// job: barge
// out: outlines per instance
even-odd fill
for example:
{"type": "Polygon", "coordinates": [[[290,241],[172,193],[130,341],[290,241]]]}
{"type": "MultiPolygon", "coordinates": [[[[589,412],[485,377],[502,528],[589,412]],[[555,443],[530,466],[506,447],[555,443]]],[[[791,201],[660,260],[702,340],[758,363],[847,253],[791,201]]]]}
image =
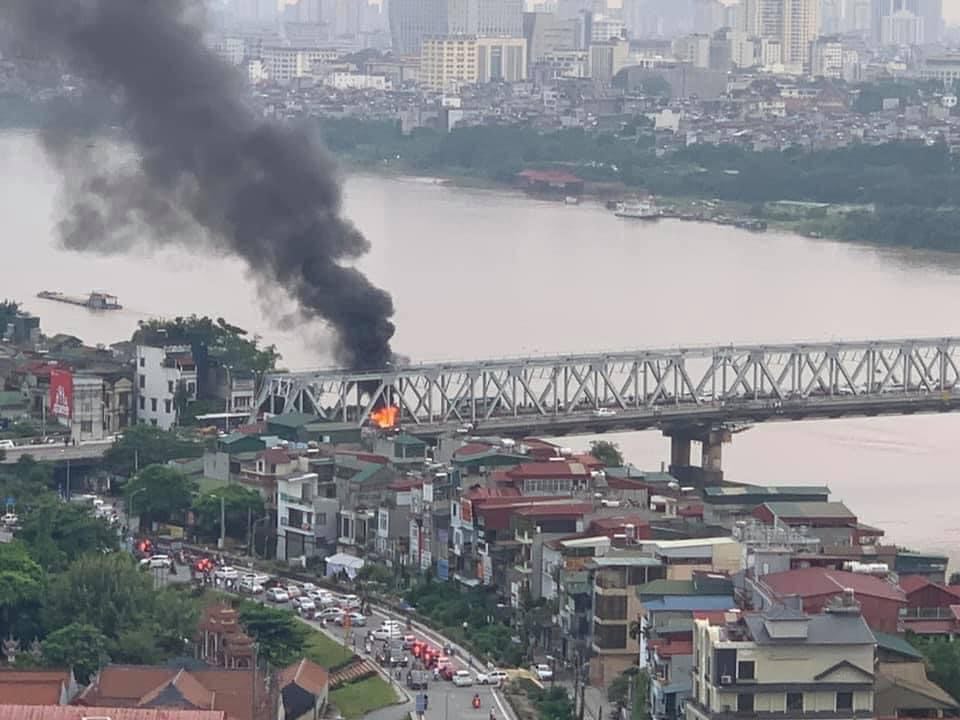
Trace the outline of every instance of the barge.
{"type": "Polygon", "coordinates": [[[91,292],[86,296],[72,296],[62,293],[54,291],[42,291],[37,293],[38,298],[56,301],[88,308],[92,310],[117,310],[122,309],[122,305],[118,301],[116,296],[101,292],[91,292]]]}

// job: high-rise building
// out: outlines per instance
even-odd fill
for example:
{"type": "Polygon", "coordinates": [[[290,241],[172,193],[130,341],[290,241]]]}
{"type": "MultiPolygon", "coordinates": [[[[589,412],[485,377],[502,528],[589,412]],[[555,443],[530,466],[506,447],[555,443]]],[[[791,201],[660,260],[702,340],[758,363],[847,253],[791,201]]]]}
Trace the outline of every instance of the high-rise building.
{"type": "Polygon", "coordinates": [[[920,45],[924,43],[924,22],[923,18],[906,9],[899,9],[891,14],[884,16],[881,20],[881,45],[920,45]]]}
{"type": "Polygon", "coordinates": [[[527,43],[528,63],[532,65],[543,61],[546,55],[557,50],[572,50],[576,48],[576,37],[577,25],[576,20],[562,20],[555,13],[537,12],[528,12],[523,14],[524,37],[527,43]]]}
{"type": "Polygon", "coordinates": [[[718,0],[694,0],[693,30],[695,34],[711,34],[725,25],[726,7],[718,0]]]}
{"type": "Polygon", "coordinates": [[[390,0],[389,10],[390,26],[395,52],[404,55],[419,55],[423,38],[427,36],[470,35],[523,37],[523,0],[390,0]]]}
{"type": "Polygon", "coordinates": [[[819,0],[784,0],[784,11],[783,16],[784,22],[783,33],[784,65],[788,72],[801,73],[810,71],[810,50],[811,44],[817,37],[819,33],[819,0]]]}
{"type": "Polygon", "coordinates": [[[524,38],[500,37],[483,37],[459,35],[425,37],[422,42],[420,72],[421,84],[434,91],[456,91],[460,86],[495,81],[515,82],[527,78],[526,42],[524,38]]]}
{"type": "Polygon", "coordinates": [[[699,68],[706,68],[710,67],[711,36],[707,34],[693,34],[677,38],[673,43],[673,54],[679,61],[690,64],[699,68]]]}
{"type": "Polygon", "coordinates": [[[629,55],[629,45],[626,40],[614,38],[606,41],[593,43],[589,48],[590,76],[595,82],[609,84],[621,69],[626,66],[629,55]]]}

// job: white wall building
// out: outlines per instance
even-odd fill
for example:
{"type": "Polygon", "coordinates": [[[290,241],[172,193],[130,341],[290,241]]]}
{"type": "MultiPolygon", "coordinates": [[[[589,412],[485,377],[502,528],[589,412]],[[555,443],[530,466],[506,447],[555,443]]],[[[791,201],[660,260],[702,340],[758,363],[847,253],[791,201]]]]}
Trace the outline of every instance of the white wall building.
{"type": "Polygon", "coordinates": [[[679,61],[690,64],[699,68],[708,68],[710,64],[711,36],[706,34],[693,34],[680,37],[674,40],[672,49],[675,56],[679,61]]]}
{"type": "Polygon", "coordinates": [[[300,557],[311,556],[316,553],[316,538],[314,524],[314,499],[317,494],[318,475],[314,473],[296,473],[277,478],[277,532],[276,559],[282,561],[290,560],[300,557]]]}
{"type": "Polygon", "coordinates": [[[73,376],[73,409],[71,421],[71,439],[77,442],[96,441],[103,440],[105,427],[103,397],[104,392],[103,379],[96,377],[73,376]]]}
{"type": "Polygon", "coordinates": [[[373,75],[344,72],[333,72],[325,79],[325,84],[340,90],[373,90],[384,91],[390,87],[386,77],[381,75],[373,75]]]}
{"type": "Polygon", "coordinates": [[[186,346],[173,346],[162,348],[143,346],[137,346],[136,357],[136,367],[137,377],[135,386],[137,419],[139,423],[152,425],[167,430],[176,424],[177,418],[176,399],[178,388],[182,386],[187,401],[197,400],[197,372],[190,348],[186,346]]]}
{"type": "Polygon", "coordinates": [[[279,83],[287,83],[297,78],[312,77],[314,65],[335,62],[340,54],[339,50],[327,48],[302,48],[283,46],[263,46],[261,56],[267,75],[271,81],[279,83]]]}

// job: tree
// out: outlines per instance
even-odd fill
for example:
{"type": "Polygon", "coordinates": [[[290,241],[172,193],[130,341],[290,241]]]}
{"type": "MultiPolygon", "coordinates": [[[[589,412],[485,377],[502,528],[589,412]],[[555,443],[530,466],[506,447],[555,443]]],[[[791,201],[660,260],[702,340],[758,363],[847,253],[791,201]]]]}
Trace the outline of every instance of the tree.
{"type": "Polygon", "coordinates": [[[220,530],[221,498],[223,500],[227,535],[236,538],[245,538],[248,528],[248,519],[259,518],[264,514],[264,505],[262,496],[255,490],[235,484],[230,484],[196,496],[193,502],[193,511],[195,515],[198,532],[203,536],[210,537],[218,535],[220,530]]]}
{"type": "Polygon", "coordinates": [[[182,437],[173,431],[166,431],[147,425],[135,425],[124,430],[122,437],[104,453],[104,466],[113,473],[129,478],[138,470],[154,464],[164,464],[173,459],[202,457],[204,450],[203,445],[195,440],[182,437]]]}
{"type": "Polygon", "coordinates": [[[107,646],[107,638],[95,627],[89,624],[71,623],[49,634],[42,644],[43,662],[49,667],[72,667],[79,683],[86,684],[91,676],[95,673],[108,661],[107,646]]]}
{"type": "Polygon", "coordinates": [[[0,328],[5,330],[9,324],[16,318],[20,310],[20,304],[12,300],[0,301],[0,328]]]}
{"type": "Polygon", "coordinates": [[[923,654],[927,662],[929,679],[955,698],[960,696],[960,644],[942,638],[928,639],[908,634],[908,639],[913,646],[923,654]]]}
{"type": "Polygon", "coordinates": [[[131,499],[135,500],[134,510],[138,516],[147,516],[156,521],[167,521],[172,517],[190,508],[196,488],[195,482],[174,468],[163,465],[149,465],[130,480],[125,487],[125,495],[129,506],[131,499]]]}
{"type": "Polygon", "coordinates": [[[45,603],[45,618],[47,627],[62,627],[74,622],[94,626],[110,640],[115,640],[125,630],[146,625],[151,621],[156,599],[150,576],[140,571],[130,556],[118,553],[85,555],[72,563],[65,571],[52,579],[45,603]]]}
{"type": "Polygon", "coordinates": [[[593,441],[590,446],[589,454],[603,463],[606,467],[622,467],[624,461],[623,456],[617,444],[607,441],[593,441]]]}
{"type": "Polygon", "coordinates": [[[84,505],[63,503],[51,494],[47,494],[28,510],[22,522],[22,526],[17,535],[27,546],[32,557],[49,572],[58,572],[85,553],[110,551],[118,549],[117,533],[104,519],[94,517],[84,505]]]}
{"type": "Polygon", "coordinates": [[[304,625],[296,620],[295,616],[288,612],[265,606],[249,601],[243,601],[240,605],[239,618],[247,633],[259,643],[260,654],[271,666],[280,667],[288,665],[303,655],[308,630],[304,625]]]}
{"type": "Polygon", "coordinates": [[[30,556],[24,544],[18,541],[7,543],[0,543],[0,638],[15,635],[19,637],[29,637],[28,633],[37,629],[37,611],[44,587],[44,574],[42,569],[30,556]]]}

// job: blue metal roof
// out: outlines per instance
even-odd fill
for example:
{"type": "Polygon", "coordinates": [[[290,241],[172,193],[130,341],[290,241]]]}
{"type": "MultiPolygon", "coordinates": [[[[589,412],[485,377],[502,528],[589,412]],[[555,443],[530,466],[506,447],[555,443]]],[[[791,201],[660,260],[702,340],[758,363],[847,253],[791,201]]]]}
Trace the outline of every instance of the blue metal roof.
{"type": "Polygon", "coordinates": [[[733,597],[729,595],[719,596],[708,596],[666,596],[661,599],[646,601],[642,603],[644,608],[648,611],[697,611],[726,610],[737,607],[733,597]]]}

